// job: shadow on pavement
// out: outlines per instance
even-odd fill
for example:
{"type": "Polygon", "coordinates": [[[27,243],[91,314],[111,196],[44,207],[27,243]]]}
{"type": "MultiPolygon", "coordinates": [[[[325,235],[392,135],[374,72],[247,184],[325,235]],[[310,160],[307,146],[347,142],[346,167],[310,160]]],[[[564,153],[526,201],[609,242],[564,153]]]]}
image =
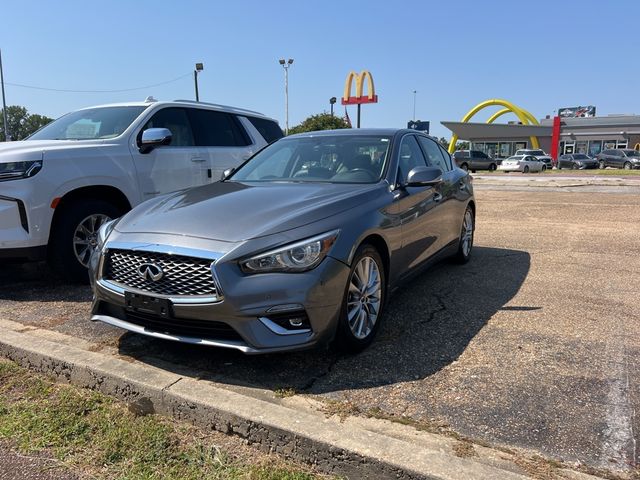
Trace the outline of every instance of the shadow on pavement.
{"type": "Polygon", "coordinates": [[[180,374],[227,384],[267,389],[292,388],[298,391],[319,394],[389,385],[401,382],[423,379],[437,372],[458,358],[477,334],[495,313],[502,309],[526,311],[542,307],[535,305],[506,306],[521,287],[530,269],[530,256],[527,252],[507,249],[475,247],[472,259],[467,265],[461,266],[441,263],[402,287],[390,300],[377,339],[368,349],[357,355],[342,355],[326,349],[286,354],[247,356],[235,351],[187,345],[126,333],[119,340],[120,353],[180,374]]]}
{"type": "Polygon", "coordinates": [[[91,291],[88,285],[72,284],[65,283],[56,277],[45,262],[29,262],[27,263],[0,263],[0,300],[19,301],[64,302],[87,302],[91,300],[91,291]]]}

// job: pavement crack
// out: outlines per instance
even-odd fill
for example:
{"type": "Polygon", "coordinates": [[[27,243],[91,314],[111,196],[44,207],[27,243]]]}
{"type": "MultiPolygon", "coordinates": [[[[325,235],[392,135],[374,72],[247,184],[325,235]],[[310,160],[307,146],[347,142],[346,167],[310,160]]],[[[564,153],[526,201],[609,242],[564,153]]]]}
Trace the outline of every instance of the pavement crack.
{"type": "Polygon", "coordinates": [[[303,386],[300,390],[302,392],[307,392],[311,390],[316,383],[318,381],[324,378],[330,374],[335,366],[339,359],[339,355],[334,355],[330,360],[325,371],[313,377],[305,384],[303,386]]]}
{"type": "Polygon", "coordinates": [[[416,322],[416,324],[424,324],[429,323],[434,320],[436,316],[440,313],[445,312],[447,308],[441,295],[437,294],[432,294],[432,297],[437,301],[437,307],[434,309],[430,309],[429,316],[427,319],[416,322]]]}
{"type": "Polygon", "coordinates": [[[162,388],[161,391],[164,392],[168,390],[173,386],[183,379],[183,377],[181,377],[162,388]]]}

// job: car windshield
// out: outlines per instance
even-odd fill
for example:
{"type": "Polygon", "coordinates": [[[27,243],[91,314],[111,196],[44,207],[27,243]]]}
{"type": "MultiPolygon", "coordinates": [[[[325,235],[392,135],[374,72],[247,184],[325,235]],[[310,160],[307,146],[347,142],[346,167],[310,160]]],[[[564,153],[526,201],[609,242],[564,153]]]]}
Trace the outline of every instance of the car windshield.
{"type": "Polygon", "coordinates": [[[263,182],[317,182],[340,183],[373,183],[380,180],[384,168],[391,137],[368,135],[322,135],[285,138],[274,143],[256,155],[228,179],[232,181],[263,182]]]}
{"type": "Polygon", "coordinates": [[[146,106],[120,106],[116,107],[102,107],[79,110],[63,116],[39,130],[28,138],[28,140],[72,140],[105,139],[113,138],[122,134],[133,121],[145,110],[146,106]]]}
{"type": "Polygon", "coordinates": [[[628,151],[625,151],[627,157],[640,157],[640,151],[632,150],[628,151]]]}

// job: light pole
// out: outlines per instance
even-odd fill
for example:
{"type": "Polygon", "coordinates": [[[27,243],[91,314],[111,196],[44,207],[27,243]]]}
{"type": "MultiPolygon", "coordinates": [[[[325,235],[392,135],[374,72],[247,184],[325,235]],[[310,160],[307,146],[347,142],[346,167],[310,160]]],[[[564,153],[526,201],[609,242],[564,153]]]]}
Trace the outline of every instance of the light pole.
{"type": "Polygon", "coordinates": [[[288,135],[289,126],[288,119],[288,71],[289,67],[293,64],[294,60],[290,58],[286,62],[283,58],[279,60],[280,65],[282,65],[284,69],[285,75],[285,135],[288,135]]]}
{"type": "Polygon", "coordinates": [[[203,63],[196,63],[195,65],[194,74],[195,90],[195,94],[196,102],[199,102],[198,78],[198,73],[202,71],[203,71],[203,63]]]}
{"type": "Polygon", "coordinates": [[[416,119],[416,100],[417,90],[413,90],[413,121],[417,120],[416,119]]]}
{"type": "Polygon", "coordinates": [[[5,98],[4,82],[2,65],[2,61],[1,50],[0,51],[0,80],[2,95],[3,117],[4,132],[5,136],[5,141],[9,142],[11,139],[9,132],[8,126],[7,113],[5,98]]]}
{"type": "Polygon", "coordinates": [[[334,104],[335,104],[337,100],[336,97],[332,97],[329,99],[330,105],[331,116],[335,115],[334,114],[334,104]]]}

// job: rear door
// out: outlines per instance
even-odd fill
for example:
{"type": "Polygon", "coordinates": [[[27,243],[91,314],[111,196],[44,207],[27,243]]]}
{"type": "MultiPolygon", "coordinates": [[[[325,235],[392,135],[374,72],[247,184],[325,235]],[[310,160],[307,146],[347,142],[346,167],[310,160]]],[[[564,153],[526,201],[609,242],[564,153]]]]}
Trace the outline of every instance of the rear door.
{"type": "Polygon", "coordinates": [[[137,134],[139,141],[143,131],[149,128],[166,128],[172,132],[172,139],[170,145],[156,148],[149,153],[143,154],[136,149],[131,151],[137,174],[138,183],[143,201],[158,195],[206,183],[206,170],[199,162],[203,157],[203,151],[196,146],[190,120],[186,109],[181,107],[168,107],[156,111],[137,134]]]}

